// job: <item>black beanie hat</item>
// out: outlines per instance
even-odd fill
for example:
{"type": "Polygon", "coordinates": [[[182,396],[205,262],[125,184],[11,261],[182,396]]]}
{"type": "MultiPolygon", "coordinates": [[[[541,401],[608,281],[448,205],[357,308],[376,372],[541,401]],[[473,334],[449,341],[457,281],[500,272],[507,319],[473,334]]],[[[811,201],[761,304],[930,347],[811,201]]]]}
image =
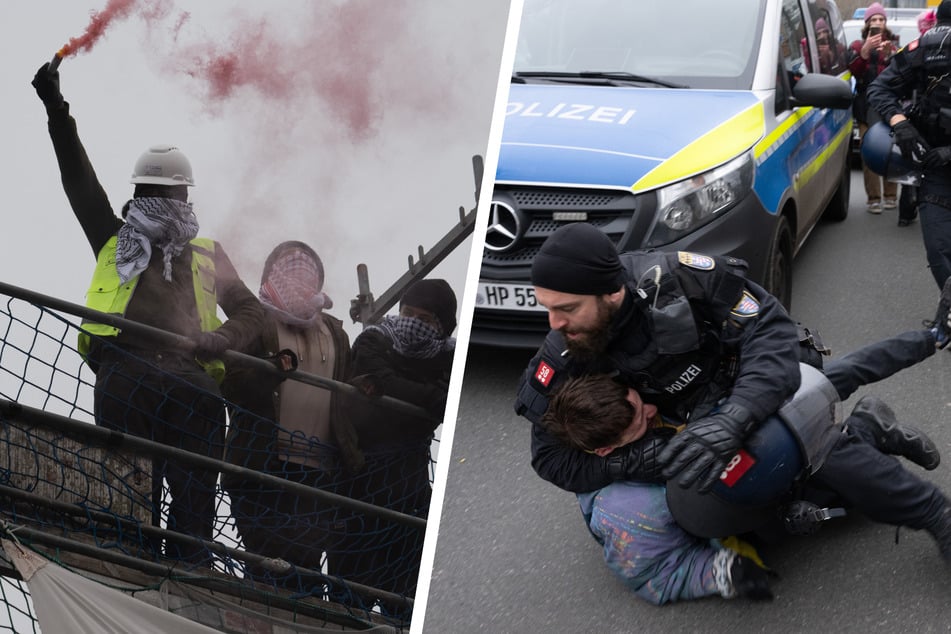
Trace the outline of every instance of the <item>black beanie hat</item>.
{"type": "Polygon", "coordinates": [[[625,272],[620,262],[617,250],[608,236],[591,224],[581,222],[562,226],[547,239],[533,260],[531,276],[533,285],[559,292],[581,295],[603,295],[617,292],[624,284],[625,272]]]}
{"type": "Polygon", "coordinates": [[[938,7],[936,11],[936,21],[941,22],[951,21],[951,0],[942,0],[938,7]]]}
{"type": "Polygon", "coordinates": [[[400,302],[400,308],[406,305],[432,312],[436,317],[442,327],[444,336],[448,337],[455,329],[457,324],[455,315],[457,307],[456,297],[450,285],[443,279],[425,279],[414,283],[403,293],[400,302]]]}

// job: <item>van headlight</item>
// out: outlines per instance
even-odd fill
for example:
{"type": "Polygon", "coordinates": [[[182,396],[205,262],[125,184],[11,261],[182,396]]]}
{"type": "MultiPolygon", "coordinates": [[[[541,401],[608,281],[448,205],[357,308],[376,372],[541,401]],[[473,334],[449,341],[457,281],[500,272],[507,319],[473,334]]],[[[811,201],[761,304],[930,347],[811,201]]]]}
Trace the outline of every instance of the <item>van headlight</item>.
{"type": "Polygon", "coordinates": [[[726,164],[710,171],[658,190],[658,212],[655,224],[645,244],[648,247],[656,247],[670,243],[712,221],[734,206],[751,192],[753,183],[753,159],[751,153],[746,153],[726,164]]]}

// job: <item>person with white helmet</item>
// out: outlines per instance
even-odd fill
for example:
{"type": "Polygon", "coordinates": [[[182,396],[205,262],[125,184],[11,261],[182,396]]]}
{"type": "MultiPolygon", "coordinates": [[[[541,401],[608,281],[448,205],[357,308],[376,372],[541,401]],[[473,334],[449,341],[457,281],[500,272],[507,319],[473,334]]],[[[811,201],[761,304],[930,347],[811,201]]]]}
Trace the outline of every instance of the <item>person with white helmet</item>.
{"type": "MultiPolygon", "coordinates": [[[[242,281],[219,242],[198,236],[199,225],[188,198],[188,188],[195,184],[190,163],[181,149],[170,145],[154,145],[139,157],[132,172],[133,197],[123,205],[120,218],[116,216],[79,138],[76,123],[61,92],[58,71],[47,63],[38,69],[32,83],[47,111],[49,132],[59,166],[64,190],[98,262],[87,295],[87,307],[193,339],[195,351],[171,350],[132,332],[104,324],[85,322],[79,335],[78,350],[97,374],[94,396],[96,424],[205,456],[220,457],[224,448],[224,405],[218,385],[225,371],[219,356],[227,349],[242,350],[251,342],[264,316],[264,308],[242,281]],[[216,315],[220,305],[229,319],[222,324],[216,315]]],[[[168,511],[167,529],[211,541],[213,536],[217,474],[176,460],[153,460],[153,524],[160,525],[163,476],[168,481],[171,498],[168,511]]],[[[168,539],[164,555],[199,565],[210,565],[211,553],[194,541],[168,539]]]]}

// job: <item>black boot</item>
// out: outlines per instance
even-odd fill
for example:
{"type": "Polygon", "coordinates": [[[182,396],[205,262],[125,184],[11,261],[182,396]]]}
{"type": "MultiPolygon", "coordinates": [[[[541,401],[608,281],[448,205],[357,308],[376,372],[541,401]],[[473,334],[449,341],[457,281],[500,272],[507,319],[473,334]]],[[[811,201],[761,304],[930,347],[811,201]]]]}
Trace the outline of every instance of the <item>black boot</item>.
{"type": "Polygon", "coordinates": [[[869,394],[858,400],[848,424],[854,428],[860,427],[869,432],[877,448],[884,453],[902,456],[928,470],[934,470],[940,463],[940,454],[934,442],[922,431],[912,427],[899,424],[892,409],[880,399],[869,394]]]}

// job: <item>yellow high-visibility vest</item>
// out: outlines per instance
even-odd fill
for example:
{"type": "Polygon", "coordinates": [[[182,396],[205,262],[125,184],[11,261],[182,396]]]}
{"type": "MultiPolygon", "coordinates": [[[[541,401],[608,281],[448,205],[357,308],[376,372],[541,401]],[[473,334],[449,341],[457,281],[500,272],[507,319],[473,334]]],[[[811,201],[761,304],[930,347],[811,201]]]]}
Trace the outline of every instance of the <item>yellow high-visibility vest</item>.
{"type": "MultiPolygon", "coordinates": [[[[113,235],[98,253],[96,268],[86,298],[86,306],[103,313],[124,317],[127,308],[139,279],[139,274],[124,284],[120,281],[116,265],[116,252],[117,236],[113,235]]],[[[190,243],[192,250],[191,266],[196,305],[202,332],[217,330],[221,323],[217,316],[217,298],[215,282],[214,241],[207,238],[194,238],[190,243]]],[[[118,327],[84,320],[78,338],[78,350],[85,360],[89,352],[91,343],[90,335],[105,337],[114,337],[121,331],[118,327]]],[[[219,384],[224,376],[224,364],[220,359],[207,362],[199,362],[219,384]]]]}

